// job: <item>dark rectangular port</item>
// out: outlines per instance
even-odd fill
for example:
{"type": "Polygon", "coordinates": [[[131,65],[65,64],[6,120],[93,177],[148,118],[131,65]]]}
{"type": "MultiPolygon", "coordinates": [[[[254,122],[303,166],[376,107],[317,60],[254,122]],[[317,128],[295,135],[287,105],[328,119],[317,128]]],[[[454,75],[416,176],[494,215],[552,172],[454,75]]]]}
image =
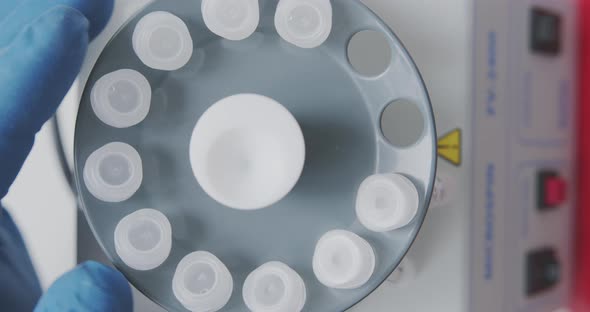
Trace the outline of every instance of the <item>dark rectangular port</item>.
{"type": "Polygon", "coordinates": [[[557,13],[543,8],[535,7],[531,9],[530,26],[530,48],[533,53],[546,55],[549,56],[556,56],[561,52],[562,46],[562,17],[557,13]]]}
{"type": "Polygon", "coordinates": [[[561,268],[557,254],[552,248],[544,248],[530,252],[526,257],[526,292],[527,296],[534,296],[536,295],[552,289],[559,284],[561,277],[561,268]]]}

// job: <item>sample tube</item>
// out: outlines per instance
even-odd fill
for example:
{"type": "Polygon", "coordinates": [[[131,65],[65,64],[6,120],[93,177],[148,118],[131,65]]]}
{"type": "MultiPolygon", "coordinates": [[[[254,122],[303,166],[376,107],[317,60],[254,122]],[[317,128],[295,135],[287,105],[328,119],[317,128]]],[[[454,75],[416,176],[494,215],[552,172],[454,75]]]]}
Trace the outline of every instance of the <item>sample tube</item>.
{"type": "Polygon", "coordinates": [[[248,308],[254,312],[301,312],[306,302],[306,288],[303,280],[298,273],[282,262],[268,262],[249,274],[243,286],[243,298],[248,308]]]}
{"type": "Polygon", "coordinates": [[[133,126],[143,121],[148,114],[150,109],[152,93],[151,87],[147,79],[137,71],[128,69],[123,69],[108,74],[97,80],[92,89],[91,94],[91,105],[95,114],[100,120],[106,124],[116,128],[125,128],[133,126]]]}
{"type": "Polygon", "coordinates": [[[115,244],[116,252],[124,263],[133,269],[142,271],[151,270],[161,265],[168,257],[170,253],[172,245],[172,232],[170,223],[167,217],[159,211],[152,209],[142,209],[131,214],[122,219],[118,224],[115,230],[115,244]]]}
{"type": "Polygon", "coordinates": [[[325,42],[331,33],[332,25],[332,6],[329,0],[281,0],[278,5],[275,17],[275,26],[277,31],[282,38],[288,42],[302,48],[314,48],[319,46],[325,42]]]}
{"type": "Polygon", "coordinates": [[[361,185],[358,191],[356,205],[356,212],[359,220],[367,229],[377,232],[385,232],[394,230],[405,226],[411,222],[417,214],[419,205],[419,196],[415,186],[409,179],[399,174],[379,174],[368,177],[361,185]]]}
{"type": "Polygon", "coordinates": [[[134,148],[127,144],[119,142],[114,142],[106,145],[93,152],[88,158],[85,164],[83,175],[85,184],[89,192],[98,199],[107,202],[122,202],[134,195],[141,185],[143,178],[142,160],[139,154],[134,148]]]}
{"type": "Polygon", "coordinates": [[[142,62],[147,66],[154,69],[169,71],[180,69],[189,62],[193,53],[193,41],[188,28],[184,22],[178,17],[168,12],[160,11],[147,14],[136,25],[133,35],[133,49],[142,62]]]}
{"type": "Polygon", "coordinates": [[[355,289],[360,287],[367,283],[374,271],[375,267],[375,256],[374,251],[368,242],[359,236],[351,232],[342,230],[335,230],[324,234],[317,244],[313,258],[313,270],[318,280],[327,287],[338,289],[355,289]]]}
{"type": "Polygon", "coordinates": [[[204,21],[207,27],[214,33],[228,40],[242,40],[251,36],[255,31],[259,25],[260,15],[259,0],[203,0],[201,8],[204,21]]]}
{"type": "Polygon", "coordinates": [[[173,278],[173,293],[182,305],[189,310],[195,312],[218,311],[224,307],[230,299],[233,289],[233,280],[231,274],[225,265],[215,256],[208,252],[202,251],[198,251],[185,256],[178,265],[173,278]]]}

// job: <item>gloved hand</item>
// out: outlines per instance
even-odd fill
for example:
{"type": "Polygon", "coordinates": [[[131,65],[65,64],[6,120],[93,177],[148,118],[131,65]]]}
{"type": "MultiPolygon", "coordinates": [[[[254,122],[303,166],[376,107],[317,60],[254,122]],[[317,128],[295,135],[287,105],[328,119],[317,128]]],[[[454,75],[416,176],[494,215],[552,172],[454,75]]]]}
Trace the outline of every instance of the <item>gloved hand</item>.
{"type": "MultiPolygon", "coordinates": [[[[5,196],[32,147],[35,135],[41,127],[53,114],[80,70],[90,40],[100,32],[109,18],[113,7],[112,0],[0,0],[0,199],[5,196]]],[[[13,312],[34,310],[42,311],[132,311],[131,293],[127,282],[119,272],[94,262],[86,263],[59,279],[37,303],[41,292],[37,278],[20,234],[7,212],[0,207],[0,310],[13,312]]],[[[31,190],[32,197],[36,190],[31,190]]]]}

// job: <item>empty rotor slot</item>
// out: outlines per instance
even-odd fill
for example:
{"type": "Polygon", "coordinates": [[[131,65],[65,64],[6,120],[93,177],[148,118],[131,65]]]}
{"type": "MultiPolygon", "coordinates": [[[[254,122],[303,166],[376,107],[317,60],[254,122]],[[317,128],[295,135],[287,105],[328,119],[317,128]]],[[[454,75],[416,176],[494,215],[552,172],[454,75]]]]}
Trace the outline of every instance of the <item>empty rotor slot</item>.
{"type": "Polygon", "coordinates": [[[399,99],[389,103],[384,110],[381,116],[381,130],[383,135],[389,143],[396,147],[405,148],[409,147],[417,143],[423,138],[426,126],[424,117],[419,107],[412,101],[405,99],[399,99]]]}
{"type": "Polygon", "coordinates": [[[369,77],[375,77],[384,73],[390,66],[393,56],[393,52],[389,41],[382,32],[371,30],[364,30],[353,35],[348,44],[348,60],[352,67],[361,75],[369,77]]]}

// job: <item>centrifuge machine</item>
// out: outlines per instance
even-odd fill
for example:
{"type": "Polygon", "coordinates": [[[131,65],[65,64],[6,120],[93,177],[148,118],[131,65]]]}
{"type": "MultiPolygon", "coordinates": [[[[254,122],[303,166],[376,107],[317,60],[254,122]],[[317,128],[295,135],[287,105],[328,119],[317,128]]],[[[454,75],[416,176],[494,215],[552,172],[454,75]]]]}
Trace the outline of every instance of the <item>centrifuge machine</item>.
{"type": "Polygon", "coordinates": [[[63,160],[80,204],[78,239],[78,260],[103,259],[117,266],[137,289],[137,310],[164,309],[183,311],[450,311],[555,311],[568,308],[572,279],[572,226],[575,192],[577,1],[536,0],[361,1],[353,0],[205,0],[129,1],[116,1],[113,20],[92,46],[82,74],[57,116],[58,143],[65,146],[63,160]]]}

